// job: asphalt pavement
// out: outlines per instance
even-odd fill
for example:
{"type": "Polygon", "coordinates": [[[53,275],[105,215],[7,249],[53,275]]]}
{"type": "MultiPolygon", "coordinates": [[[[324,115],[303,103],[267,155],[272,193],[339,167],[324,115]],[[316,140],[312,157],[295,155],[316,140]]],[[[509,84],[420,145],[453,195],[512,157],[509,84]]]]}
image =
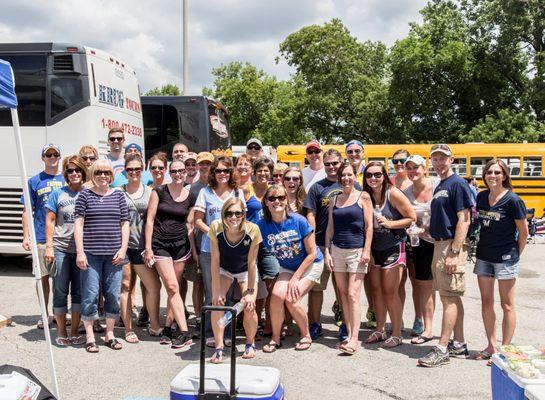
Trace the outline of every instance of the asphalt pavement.
{"type": "MultiPolygon", "coordinates": [[[[490,368],[482,361],[453,359],[449,365],[432,369],[417,367],[417,359],[427,353],[438,339],[419,346],[411,345],[409,333],[405,332],[404,345],[390,350],[382,349],[375,345],[361,348],[354,356],[346,356],[335,350],[338,333],[331,310],[334,295],[331,286],[326,292],[323,310],[324,336],[317,340],[307,352],[294,352],[295,337],[287,337],[283,347],[273,354],[265,354],[260,351],[263,342],[257,342],[258,352],[255,360],[247,361],[237,358],[237,362],[279,368],[288,400],[360,398],[371,399],[490,399],[490,368]]],[[[81,347],[62,348],[52,344],[62,399],[169,399],[169,382],[186,364],[198,362],[199,354],[198,344],[181,351],[162,346],[144,330],[137,328],[140,344],[130,344],[121,339],[124,347],[120,352],[101,346],[99,354],[89,354],[81,347]]],[[[52,388],[44,332],[35,326],[40,314],[29,259],[0,259],[0,314],[12,316],[14,322],[13,326],[0,329],[0,364],[8,363],[28,368],[48,387],[52,388]]],[[[517,282],[516,301],[518,316],[514,343],[545,345],[545,308],[543,300],[545,296],[545,244],[528,245],[521,261],[521,273],[517,282]]],[[[468,288],[464,298],[466,339],[472,352],[482,350],[486,344],[480,309],[480,299],[476,277],[468,265],[467,284],[468,288]]],[[[410,328],[414,317],[411,294],[411,285],[407,281],[407,300],[404,312],[404,325],[410,328]]],[[[439,336],[441,307],[438,303],[434,321],[434,334],[439,336]]],[[[363,318],[360,339],[365,340],[370,333],[363,318]]],[[[241,336],[236,343],[240,355],[244,348],[244,340],[241,336]]],[[[501,320],[501,310],[498,296],[496,302],[497,315],[501,320]]],[[[116,336],[123,337],[124,329],[116,328],[116,336]]],[[[50,331],[53,339],[57,336],[54,326],[50,331]]],[[[362,308],[366,310],[365,297],[362,293],[362,308]]],[[[164,308],[166,295],[163,290],[162,303],[164,308]]],[[[498,322],[499,335],[501,339],[501,326],[498,322]]]]}

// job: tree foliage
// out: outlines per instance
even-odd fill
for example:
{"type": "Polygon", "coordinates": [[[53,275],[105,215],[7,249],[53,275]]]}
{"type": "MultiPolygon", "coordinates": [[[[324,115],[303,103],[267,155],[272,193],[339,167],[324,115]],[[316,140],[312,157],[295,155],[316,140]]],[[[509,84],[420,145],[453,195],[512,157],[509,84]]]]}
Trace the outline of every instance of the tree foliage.
{"type": "Polygon", "coordinates": [[[178,86],[173,84],[169,84],[165,85],[160,88],[156,87],[150,90],[144,95],[148,96],[180,96],[181,92],[178,86]]]}

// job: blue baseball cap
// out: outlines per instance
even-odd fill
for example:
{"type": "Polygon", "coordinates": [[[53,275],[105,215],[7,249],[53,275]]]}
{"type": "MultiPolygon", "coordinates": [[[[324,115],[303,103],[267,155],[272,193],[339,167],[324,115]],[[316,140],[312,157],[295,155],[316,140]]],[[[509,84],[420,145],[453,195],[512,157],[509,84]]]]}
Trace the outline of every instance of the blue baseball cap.
{"type": "Polygon", "coordinates": [[[135,143],[129,143],[125,148],[125,152],[129,152],[127,151],[134,148],[135,149],[142,155],[142,147],[139,145],[135,143]]]}
{"type": "Polygon", "coordinates": [[[352,145],[357,145],[363,148],[364,146],[364,145],[361,141],[357,140],[351,140],[345,145],[345,149],[352,145]]]}

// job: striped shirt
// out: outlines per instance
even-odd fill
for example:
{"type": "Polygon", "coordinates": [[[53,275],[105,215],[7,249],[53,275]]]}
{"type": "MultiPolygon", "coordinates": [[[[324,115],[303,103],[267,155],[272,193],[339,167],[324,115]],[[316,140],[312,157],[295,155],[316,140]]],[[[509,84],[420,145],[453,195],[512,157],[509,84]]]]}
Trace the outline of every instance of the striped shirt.
{"type": "Polygon", "coordinates": [[[128,206],[123,192],[115,190],[110,194],[105,196],[99,195],[88,189],[86,189],[81,192],[76,201],[75,210],[75,214],[76,218],[84,218],[83,237],[84,250],[90,254],[99,255],[113,255],[121,248],[121,221],[129,221],[128,206]]]}

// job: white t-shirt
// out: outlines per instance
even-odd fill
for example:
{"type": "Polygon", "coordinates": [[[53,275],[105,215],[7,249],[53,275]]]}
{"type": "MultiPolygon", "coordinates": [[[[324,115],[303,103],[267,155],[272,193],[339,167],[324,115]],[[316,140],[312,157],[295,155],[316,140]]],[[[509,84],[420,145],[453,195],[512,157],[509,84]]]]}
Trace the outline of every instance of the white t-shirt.
{"type": "Polygon", "coordinates": [[[303,180],[307,193],[312,185],[316,182],[325,178],[326,178],[326,175],[325,170],[322,166],[322,168],[318,170],[313,170],[308,166],[304,168],[303,168],[302,172],[303,180]]]}
{"type": "Polygon", "coordinates": [[[125,160],[124,159],[124,153],[120,154],[119,158],[115,158],[109,153],[107,153],[105,158],[109,160],[112,166],[113,171],[114,175],[115,177],[115,175],[124,171],[125,160]]]}

